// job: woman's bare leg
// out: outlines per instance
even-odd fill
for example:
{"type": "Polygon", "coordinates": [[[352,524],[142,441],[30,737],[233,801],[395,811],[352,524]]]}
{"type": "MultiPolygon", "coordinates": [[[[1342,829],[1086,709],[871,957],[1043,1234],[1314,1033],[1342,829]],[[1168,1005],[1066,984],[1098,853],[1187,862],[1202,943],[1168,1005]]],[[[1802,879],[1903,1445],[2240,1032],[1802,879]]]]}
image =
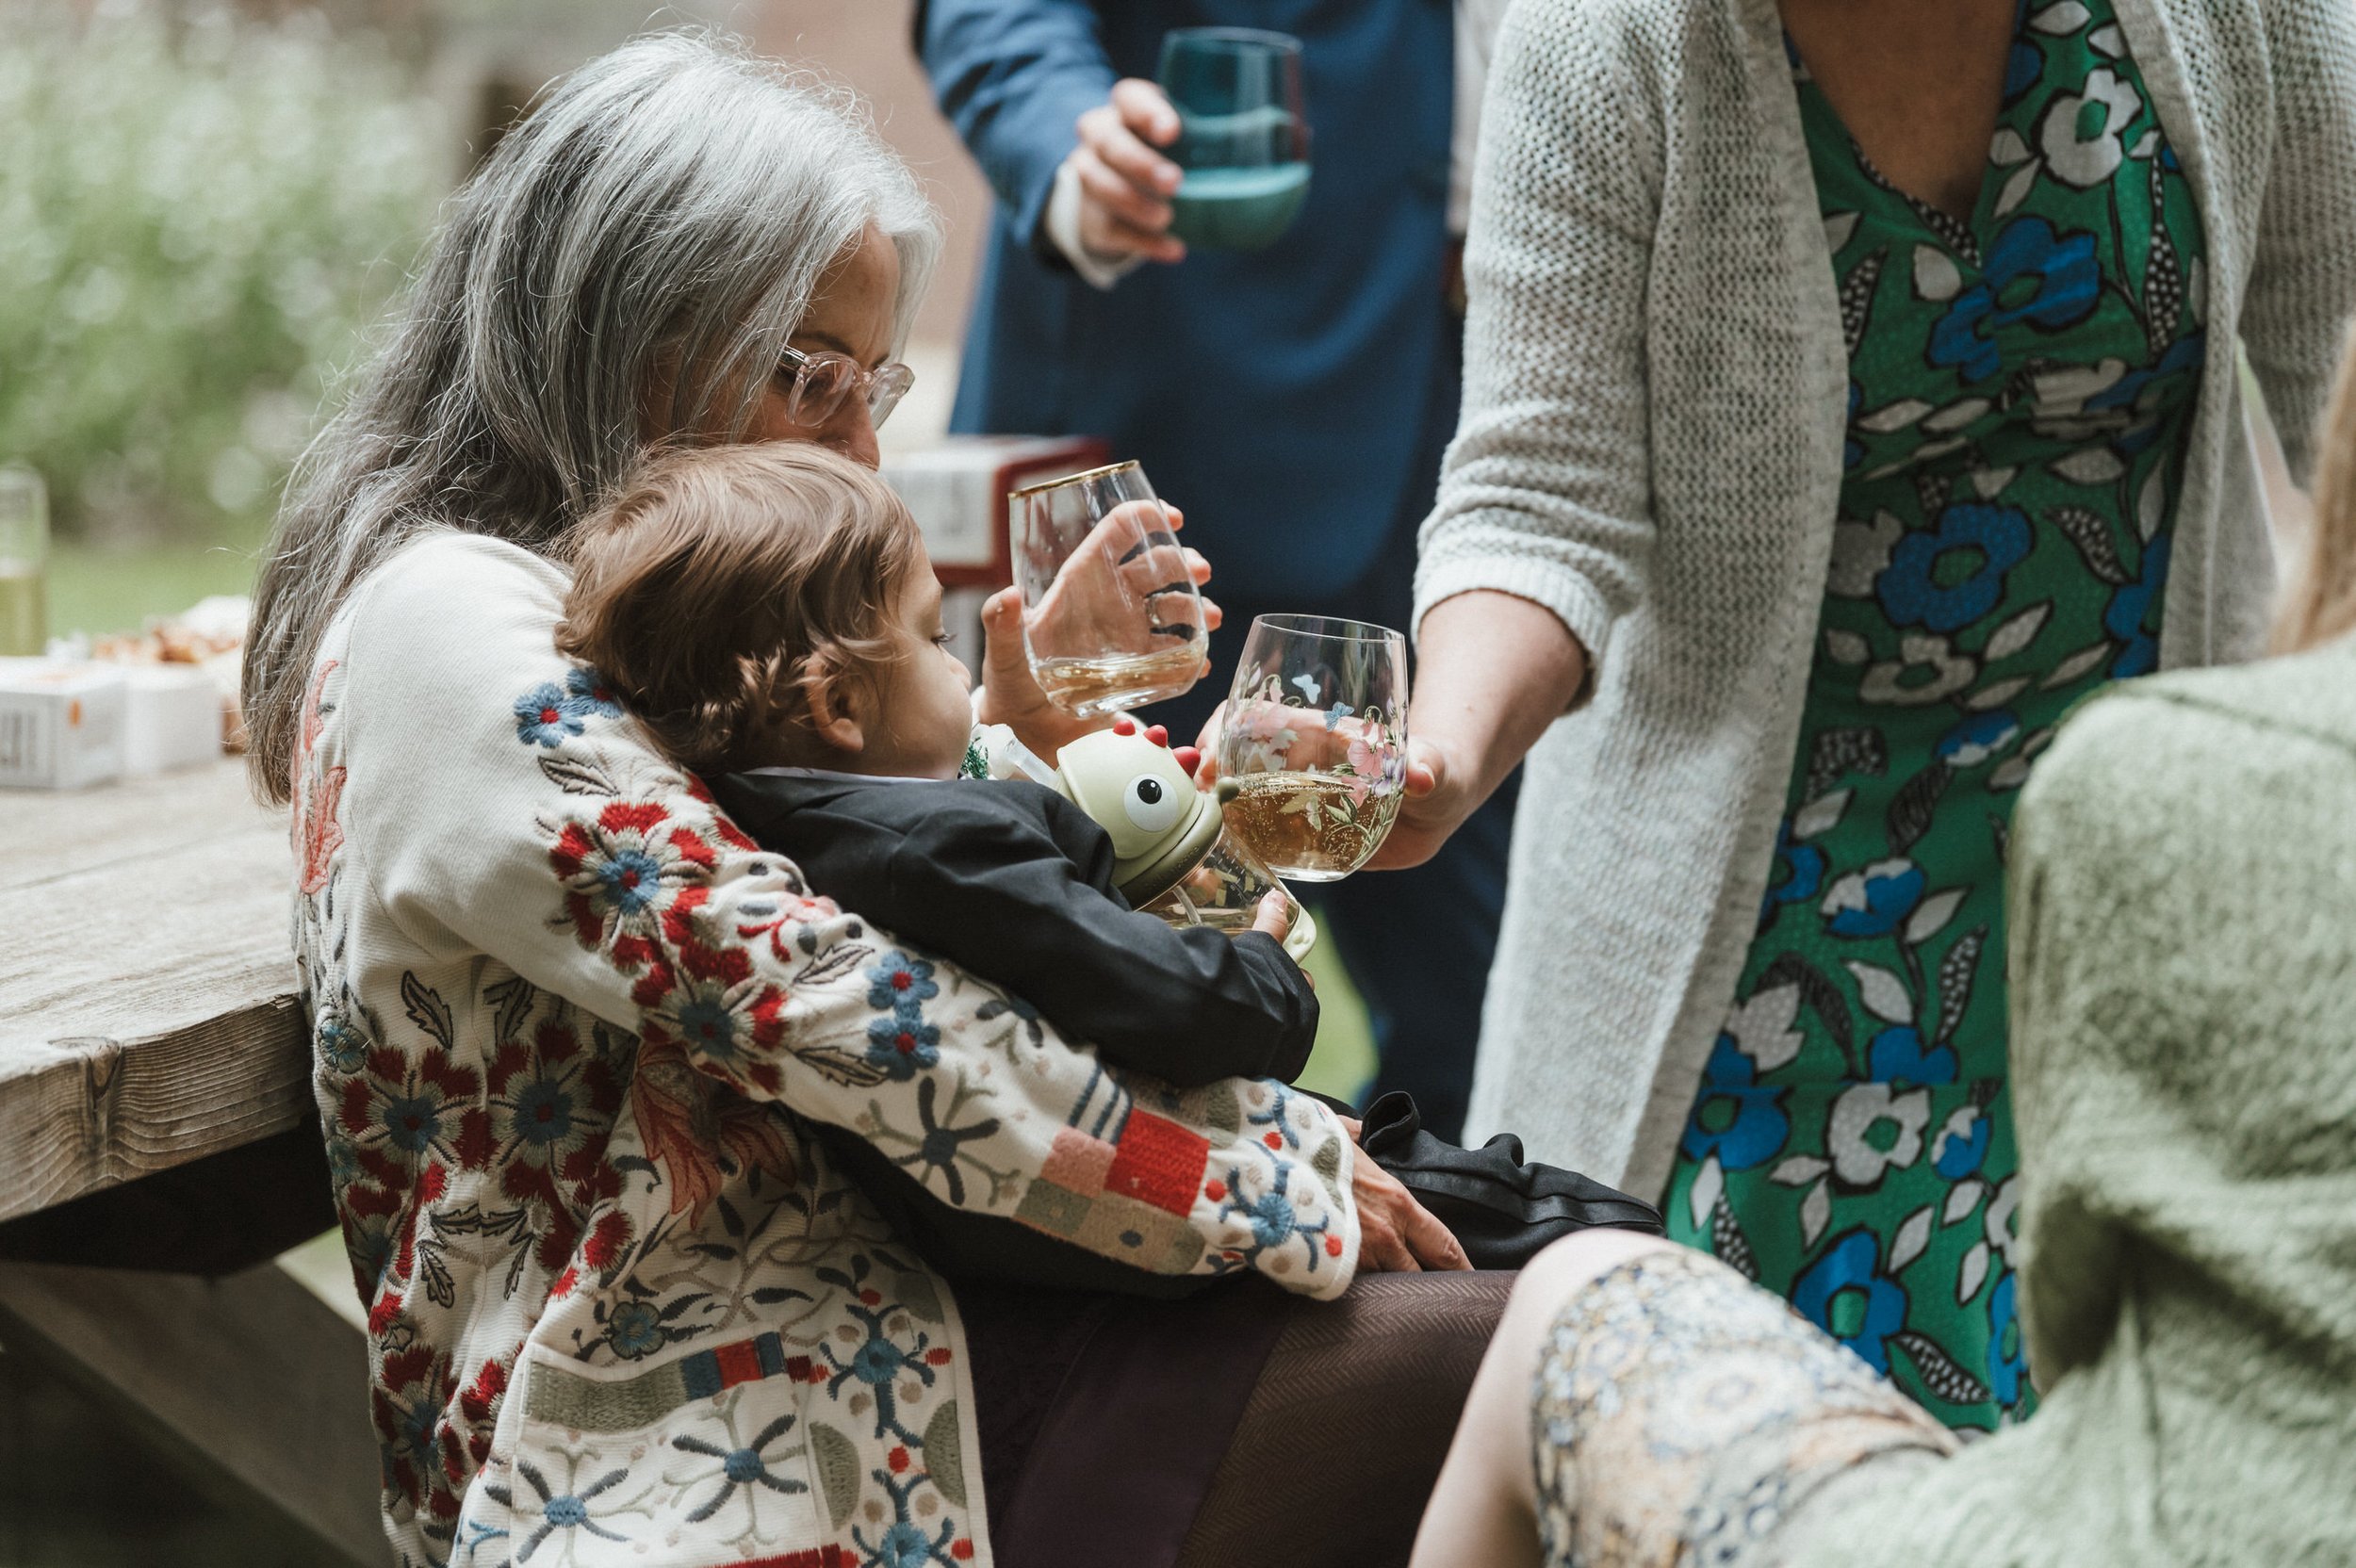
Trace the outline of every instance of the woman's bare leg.
{"type": "Polygon", "coordinates": [[[1649,1252],[1675,1250],[1667,1240],[1617,1231],[1580,1232],[1545,1250],[1521,1274],[1481,1364],[1415,1541],[1409,1568],[1540,1568],[1531,1439],[1532,1384],[1544,1339],[1558,1311],[1572,1295],[1615,1266],[1649,1252]]]}

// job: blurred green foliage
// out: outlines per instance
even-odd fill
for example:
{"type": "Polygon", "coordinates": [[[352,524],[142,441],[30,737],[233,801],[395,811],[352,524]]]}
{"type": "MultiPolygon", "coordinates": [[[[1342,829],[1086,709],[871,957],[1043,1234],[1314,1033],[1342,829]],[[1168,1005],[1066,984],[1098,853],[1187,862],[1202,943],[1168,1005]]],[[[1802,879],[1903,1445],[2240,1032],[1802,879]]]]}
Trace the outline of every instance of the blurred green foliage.
{"type": "Polygon", "coordinates": [[[378,40],[335,36],[314,16],[271,24],[113,1],[77,18],[78,8],[0,0],[0,461],[28,461],[47,477],[57,531],[116,543],[254,539],[261,531],[291,461],[314,428],[329,380],[360,351],[359,332],[401,282],[452,172],[441,112],[378,40]]]}

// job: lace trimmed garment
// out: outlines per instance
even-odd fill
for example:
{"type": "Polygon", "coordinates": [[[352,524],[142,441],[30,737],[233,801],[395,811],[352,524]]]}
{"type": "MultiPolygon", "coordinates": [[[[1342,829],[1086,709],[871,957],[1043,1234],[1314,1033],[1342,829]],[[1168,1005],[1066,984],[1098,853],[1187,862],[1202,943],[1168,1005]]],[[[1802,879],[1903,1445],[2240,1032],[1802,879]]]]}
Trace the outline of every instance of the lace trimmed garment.
{"type": "Polygon", "coordinates": [[[752,845],[628,721],[594,675],[552,651],[564,574],[515,546],[449,532],[414,543],[370,575],[330,628],[304,706],[295,775],[296,943],[337,1202],[369,1330],[369,1408],[382,1444],[387,1532],[403,1565],[766,1564],[766,1568],[956,1567],[990,1561],[965,1342],[954,1299],[830,1163],[811,1120],[856,1131],[956,1204],[1004,1216],[1153,1273],[1256,1272],[1297,1293],[1339,1296],[1358,1260],[1350,1143],[1324,1107],[1274,1083],[1228,1081],[1184,1094],[1104,1069],[1001,991],[906,947],[806,889],[793,865],[752,845]]]}
{"type": "Polygon", "coordinates": [[[2016,793],[2066,710],[2094,689],[2154,667],[2190,431],[2205,362],[2202,230],[2190,188],[2106,0],[2060,0],[2020,15],[1978,207],[1963,221],[1909,198],[1878,176],[1797,60],[1793,66],[1849,342],[1851,416],[1830,574],[1772,874],[1730,1019],[1705,1070],[1665,1204],[1673,1236],[1705,1247],[1779,1295],[1950,1424],[1987,1429],[2031,1409],[2016,1291],[2018,1162],[2006,1084],[2004,858],[2016,793]]]}

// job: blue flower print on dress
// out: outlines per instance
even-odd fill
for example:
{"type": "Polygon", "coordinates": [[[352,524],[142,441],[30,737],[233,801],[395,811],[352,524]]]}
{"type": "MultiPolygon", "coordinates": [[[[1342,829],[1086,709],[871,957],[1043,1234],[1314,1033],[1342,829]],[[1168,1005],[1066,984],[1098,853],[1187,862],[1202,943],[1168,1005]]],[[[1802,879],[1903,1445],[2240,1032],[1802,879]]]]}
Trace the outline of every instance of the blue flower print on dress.
{"type": "Polygon", "coordinates": [[[670,1340],[669,1330],[662,1323],[655,1302],[630,1298],[614,1309],[607,1322],[607,1342],[617,1356],[627,1360],[639,1360],[663,1348],[670,1340]]]}
{"type": "Polygon", "coordinates": [[[1955,1051],[1943,1046],[1926,1048],[1919,1030],[1911,1025],[1897,1025],[1880,1030],[1868,1046],[1868,1067],[1873,1081],[1916,1085],[1943,1085],[1955,1082],[1958,1065],[1955,1051]]]}
{"type": "Polygon", "coordinates": [[[896,950],[887,955],[878,965],[865,972],[870,984],[869,1005],[879,1010],[911,1007],[940,995],[939,984],[932,979],[934,965],[896,950]]]}
{"type": "Polygon", "coordinates": [[[1908,1298],[1904,1286],[1878,1272],[1878,1245],[1872,1232],[1860,1227],[1835,1239],[1825,1253],[1798,1279],[1792,1298],[1793,1307],[1885,1377],[1890,1372],[1889,1339],[1905,1329],[1908,1298]]]}
{"type": "Polygon", "coordinates": [[[1983,1109],[1976,1105],[1964,1105],[1950,1116],[1931,1143],[1932,1167],[1942,1179],[1956,1183],[1976,1173],[1984,1162],[1991,1142],[1993,1124],[1983,1109]]]}
{"type": "Polygon", "coordinates": [[[2027,1375],[2026,1350],[2017,1311],[2016,1275],[2007,1272],[1998,1282],[1988,1303],[1990,1332],[1988,1353],[1988,1380],[1999,1403],[2008,1406],[2018,1401],[2027,1375]]]}
{"type": "Polygon", "coordinates": [[[1958,631],[1988,614],[2003,600],[2006,574],[2028,558],[2035,538],[2026,514],[2017,507],[1968,503],[1950,506],[1940,514],[1936,529],[1909,531],[1897,542],[1889,564],[1875,580],[1876,597],[1893,626],[1919,626],[1941,634],[1958,631]]]}
{"type": "Polygon", "coordinates": [[[619,718],[623,710],[603,680],[593,670],[577,666],[568,671],[562,684],[546,681],[516,699],[513,709],[520,742],[552,749],[563,743],[566,738],[581,734],[588,717],[619,718]]]}
{"type": "Polygon", "coordinates": [[[2175,341],[2153,367],[2129,371],[2105,389],[2086,399],[2086,409],[2102,411],[2130,410],[2139,414],[2151,414],[2169,384],[2177,378],[2201,371],[2206,357],[2205,333],[2196,332],[2175,341]]]}
{"type": "Polygon", "coordinates": [[[2003,754],[2022,732],[2019,716],[2010,709],[1999,709],[1969,716],[1944,734],[1935,745],[1935,755],[1951,768],[1969,770],[2003,754]]]}
{"type": "Polygon", "coordinates": [[[1685,1152],[1697,1161],[1715,1153],[1725,1170],[1749,1169],[1768,1160],[1782,1147],[1789,1131],[1789,1118],[1779,1103],[1785,1091],[1758,1086],[1755,1062],[1739,1049],[1731,1036],[1720,1034],[1706,1070],[1704,1083],[1682,1140],[1685,1152]]]}
{"type": "Polygon", "coordinates": [[[2020,322],[2051,333],[2073,325],[2092,312],[2100,293],[2101,271],[2092,233],[2057,234],[2043,217],[2021,217],[2005,227],[1988,252],[1981,282],[1959,294],[1933,328],[1927,355],[1934,366],[1957,368],[1967,381],[1981,381],[2000,372],[2004,354],[1993,335],[2020,322]]]}
{"type": "Polygon", "coordinates": [[[1835,881],[1820,907],[1833,935],[1859,939],[1884,937],[1896,930],[1917,907],[1926,888],[1923,870],[1907,858],[1882,859],[1835,881]]]}
{"type": "Polygon", "coordinates": [[[2144,628],[2154,598],[2167,578],[2172,535],[2164,532],[2145,546],[2137,580],[2117,588],[2103,612],[2103,629],[2122,645],[2110,665],[2110,678],[2119,680],[2150,673],[2157,663],[2157,638],[2144,628]]]}
{"type": "Polygon", "coordinates": [[[1827,863],[1822,848],[1793,839],[1792,820],[1787,816],[1779,827],[1769,885],[1763,896],[1759,926],[1763,931],[1782,906],[1810,902],[1820,890],[1827,863]]]}

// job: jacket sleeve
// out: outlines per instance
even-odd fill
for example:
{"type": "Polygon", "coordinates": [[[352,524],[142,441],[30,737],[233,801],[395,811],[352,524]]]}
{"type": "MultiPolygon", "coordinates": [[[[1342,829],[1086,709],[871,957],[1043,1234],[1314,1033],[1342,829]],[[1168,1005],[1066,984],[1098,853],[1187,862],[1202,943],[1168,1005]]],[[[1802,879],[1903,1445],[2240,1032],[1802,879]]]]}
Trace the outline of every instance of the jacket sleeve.
{"type": "Polygon", "coordinates": [[[1096,13],[1084,0],[930,0],[923,22],[922,55],[941,110],[953,123],[1007,210],[1015,234],[1036,248],[1056,169],[1077,143],[1076,122],[1082,113],[1105,102],[1117,77],[1101,46],[1096,13]]]}
{"type": "Polygon", "coordinates": [[[899,912],[899,935],[946,954],[1027,1002],[1065,1035],[1092,1042],[1103,1060],[1191,1087],[1227,1077],[1292,1079],[1305,1067],[1318,1018],[1314,991],[1279,944],[1261,934],[1234,939],[1203,926],[1182,930],[1129,907],[1089,883],[1044,823],[1029,812],[971,798],[983,790],[1026,791],[1022,785],[967,785],[955,791],[969,803],[923,815],[892,852],[886,867],[888,907],[899,912]]]}
{"type": "Polygon", "coordinates": [[[2255,250],[2239,326],[2250,360],[2271,412],[2294,480],[2304,487],[2313,475],[2314,438],[2343,349],[2346,325],[2356,309],[2356,11],[2347,6],[2282,0],[2266,7],[2268,56],[2274,101],[2272,156],[2260,212],[2255,250]]]}
{"type": "Polygon", "coordinates": [[[1421,531],[1415,612],[1417,624],[1434,603],[1471,590],[1499,590],[1545,606],[1599,662],[1612,626],[1639,598],[1653,542],[1644,340],[1651,247],[1660,199],[1643,174],[1652,133],[1612,60],[1612,8],[1579,0],[1526,0],[1510,10],[1498,37],[1479,139],[1468,247],[1464,400],[1457,436],[1447,456],[1436,508],[1421,531]]]}
{"type": "Polygon", "coordinates": [[[1170,1275],[1259,1269],[1295,1291],[1337,1295],[1354,1271],[1359,1233],[1349,1184],[1352,1150],[1328,1110],[1276,1085],[1230,1080],[1189,1094],[1116,1070],[1012,1008],[1004,994],[948,963],[921,959],[833,902],[809,895],[793,865],[755,845],[720,813],[702,786],[652,749],[591,673],[552,649],[562,576],[511,546],[445,535],[410,547],[364,584],[346,643],[344,827],[368,868],[367,892],[408,940],[442,963],[486,957],[641,1038],[641,1053],[670,1050],[740,1091],[886,1146],[959,1207],[1003,1214],[1091,1250],[1170,1275]]]}

